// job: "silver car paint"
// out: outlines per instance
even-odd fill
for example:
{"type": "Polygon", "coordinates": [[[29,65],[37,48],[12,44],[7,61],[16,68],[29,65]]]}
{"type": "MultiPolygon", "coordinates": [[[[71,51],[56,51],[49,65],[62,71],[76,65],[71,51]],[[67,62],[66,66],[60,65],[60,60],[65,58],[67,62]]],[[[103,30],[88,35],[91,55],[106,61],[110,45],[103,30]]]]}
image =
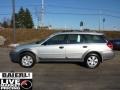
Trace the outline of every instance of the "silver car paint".
{"type": "Polygon", "coordinates": [[[44,41],[39,44],[34,44],[36,43],[25,45],[15,47],[17,48],[13,51],[16,53],[21,53],[25,51],[29,51],[35,54],[36,56],[37,62],[41,61],[40,60],[39,58],[45,59],[49,58],[48,59],[52,58],[51,59],[53,58],[56,59],[54,58],[59,59],[57,58],[62,59],[70,59],[75,58],[72,60],[77,59],[81,59],[79,60],[84,61],[85,56],[89,53],[94,51],[98,53],[102,56],[102,60],[107,59],[111,59],[114,55],[113,51],[108,47],[107,47],[106,43],[97,43],[81,44],[67,44],[51,45],[43,45],[43,43],[52,37],[53,37],[60,34],[85,34],[100,35],[104,35],[100,33],[87,32],[89,33],[83,32],[63,32],[61,33],[57,33],[50,36],[44,41]],[[60,49],[61,46],[65,47],[62,49],[60,49]],[[85,46],[88,48],[83,48],[85,46]]]}

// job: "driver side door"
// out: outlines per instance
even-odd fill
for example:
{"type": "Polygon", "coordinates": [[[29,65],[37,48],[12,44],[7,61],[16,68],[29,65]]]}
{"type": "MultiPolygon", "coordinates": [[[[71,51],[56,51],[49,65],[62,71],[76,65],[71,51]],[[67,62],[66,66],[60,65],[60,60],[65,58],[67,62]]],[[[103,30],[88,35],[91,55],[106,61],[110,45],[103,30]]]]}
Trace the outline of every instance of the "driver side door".
{"type": "Polygon", "coordinates": [[[65,46],[66,42],[65,41],[66,35],[64,34],[60,34],[62,35],[56,35],[52,37],[43,43],[39,48],[39,54],[40,58],[47,59],[65,59],[65,46]]]}

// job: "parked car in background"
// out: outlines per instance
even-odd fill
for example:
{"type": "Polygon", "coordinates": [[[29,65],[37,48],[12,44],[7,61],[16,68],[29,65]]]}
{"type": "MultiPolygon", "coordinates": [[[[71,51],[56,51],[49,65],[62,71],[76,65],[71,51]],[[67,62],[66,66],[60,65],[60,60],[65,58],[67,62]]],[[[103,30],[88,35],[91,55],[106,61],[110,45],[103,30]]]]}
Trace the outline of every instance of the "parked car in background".
{"type": "Polygon", "coordinates": [[[112,39],[114,40],[110,40],[110,41],[113,45],[113,50],[120,50],[120,39],[112,39]]]}
{"type": "Polygon", "coordinates": [[[104,34],[100,33],[92,32],[81,32],[76,31],[72,32],[60,32],[53,34],[46,39],[41,41],[39,41],[29,44],[17,46],[18,47],[13,48],[11,52],[10,53],[11,60],[18,63],[23,67],[29,68],[30,67],[34,66],[35,63],[40,62],[51,62],[49,61],[56,62],[84,62],[87,67],[92,69],[97,67],[102,62],[105,60],[111,59],[114,57],[114,53],[112,50],[113,47],[112,44],[105,39],[104,34]]]}

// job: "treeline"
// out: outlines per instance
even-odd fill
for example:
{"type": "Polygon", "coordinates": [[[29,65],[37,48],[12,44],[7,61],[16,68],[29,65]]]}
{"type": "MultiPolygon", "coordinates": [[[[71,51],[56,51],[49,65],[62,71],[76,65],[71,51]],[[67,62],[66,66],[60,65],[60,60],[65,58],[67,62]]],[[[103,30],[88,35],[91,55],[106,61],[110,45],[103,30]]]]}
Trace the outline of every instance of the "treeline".
{"type": "MultiPolygon", "coordinates": [[[[15,14],[15,20],[16,28],[33,28],[34,26],[34,25],[33,21],[32,16],[28,8],[24,9],[22,6],[19,11],[16,13],[15,14]]],[[[12,14],[11,19],[6,19],[2,21],[4,22],[0,22],[1,27],[8,28],[12,28],[13,26],[13,16],[12,14]]]]}

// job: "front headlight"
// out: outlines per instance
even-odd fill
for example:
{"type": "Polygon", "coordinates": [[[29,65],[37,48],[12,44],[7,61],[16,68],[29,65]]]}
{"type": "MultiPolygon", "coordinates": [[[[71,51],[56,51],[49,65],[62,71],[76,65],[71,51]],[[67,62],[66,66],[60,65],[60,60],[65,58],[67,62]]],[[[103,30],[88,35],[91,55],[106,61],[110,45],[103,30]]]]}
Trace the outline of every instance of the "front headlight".
{"type": "Polygon", "coordinates": [[[11,44],[9,45],[10,49],[11,52],[15,52],[17,46],[21,45],[19,44],[11,44]]]}
{"type": "Polygon", "coordinates": [[[15,52],[16,51],[16,47],[10,47],[10,52],[15,52]]]}

